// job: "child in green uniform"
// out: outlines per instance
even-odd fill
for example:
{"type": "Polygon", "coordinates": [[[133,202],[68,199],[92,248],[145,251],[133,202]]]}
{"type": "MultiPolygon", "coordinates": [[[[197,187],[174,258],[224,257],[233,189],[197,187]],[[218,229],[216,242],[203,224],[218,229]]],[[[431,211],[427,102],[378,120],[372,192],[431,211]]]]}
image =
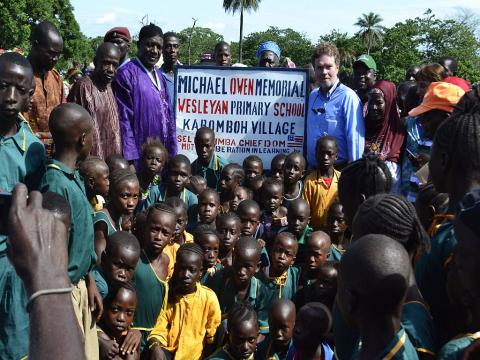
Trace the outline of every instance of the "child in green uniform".
{"type": "MultiPolygon", "coordinates": [[[[32,132],[27,123],[19,113],[27,111],[34,89],[33,70],[28,60],[18,53],[13,52],[0,55],[0,82],[2,86],[0,90],[0,130],[0,190],[5,191],[12,191],[17,182],[23,182],[32,190],[36,189],[44,167],[45,155],[45,149],[41,142],[32,132]]],[[[7,257],[7,237],[0,234],[0,304],[0,322],[2,326],[2,333],[0,337],[0,354],[7,358],[20,358],[28,353],[29,319],[26,309],[27,299],[23,284],[7,257]]]]}
{"type": "Polygon", "coordinates": [[[374,234],[364,236],[352,244],[341,260],[338,277],[338,283],[337,302],[344,319],[359,330],[361,345],[357,355],[361,359],[382,359],[386,357],[390,359],[419,359],[416,351],[401,324],[401,313],[409,285],[409,279],[412,271],[409,256],[404,247],[398,242],[386,236],[374,234]]]}
{"type": "Polygon", "coordinates": [[[307,202],[303,198],[293,200],[289,203],[287,217],[288,226],[280,229],[279,232],[288,231],[296,237],[298,245],[298,249],[295,264],[298,265],[303,265],[305,262],[305,240],[313,230],[309,225],[310,219],[310,208],[307,202]]]}
{"type": "Polygon", "coordinates": [[[280,232],[275,238],[273,245],[270,250],[270,266],[260,271],[257,276],[265,286],[268,292],[269,302],[275,299],[293,299],[298,287],[299,269],[293,265],[297,251],[298,245],[294,235],[288,232],[280,232]]]}
{"type": "Polygon", "coordinates": [[[213,130],[207,127],[202,127],[197,130],[194,140],[197,158],[192,164],[192,174],[202,176],[206,181],[209,188],[217,190],[222,170],[228,163],[228,161],[214,152],[215,148],[215,134],[213,130]]]}
{"type": "Polygon", "coordinates": [[[197,196],[187,189],[186,187],[190,180],[191,176],[191,167],[190,162],[186,156],[182,155],[176,155],[168,162],[165,182],[152,186],[148,195],[142,205],[142,210],[147,208],[154,203],[165,201],[169,197],[173,196],[181,198],[186,203],[189,218],[188,223],[189,227],[193,226],[197,221],[197,196]]]}
{"type": "Polygon", "coordinates": [[[207,359],[210,360],[252,360],[257,348],[257,339],[259,335],[259,330],[257,318],[257,315],[254,308],[250,304],[243,302],[238,302],[233,306],[228,315],[228,340],[226,345],[219,349],[207,359]]]}
{"type": "Polygon", "coordinates": [[[219,300],[222,313],[222,319],[226,319],[228,313],[236,302],[241,301],[245,301],[252,305],[257,313],[261,334],[268,334],[267,313],[268,293],[264,285],[254,276],[258,271],[260,267],[260,259],[262,248],[254,238],[242,236],[237,242],[234,249],[232,266],[231,271],[221,270],[216,273],[212,282],[212,288],[215,292],[219,300]]]}
{"type": "Polygon", "coordinates": [[[85,188],[87,197],[89,200],[94,212],[100,211],[104,206],[105,200],[108,196],[109,190],[109,169],[106,163],[98,157],[90,156],[80,164],[79,171],[84,180],[85,188]]]}
{"type": "Polygon", "coordinates": [[[225,267],[230,268],[232,265],[232,259],[233,251],[234,247],[240,236],[240,226],[241,222],[239,217],[233,212],[218,215],[216,219],[216,230],[219,237],[220,242],[219,251],[219,257],[221,264],[225,267]]]}
{"type": "Polygon", "coordinates": [[[232,163],[225,166],[222,171],[220,177],[219,185],[220,197],[221,209],[221,213],[230,212],[230,204],[234,197],[234,192],[237,186],[243,184],[245,177],[244,171],[240,165],[235,163],[232,163]]]}
{"type": "Polygon", "coordinates": [[[248,188],[244,186],[238,185],[233,192],[233,198],[230,203],[230,211],[235,212],[236,212],[237,209],[239,204],[244,200],[252,200],[253,198],[253,191],[248,188]]]}
{"type": "Polygon", "coordinates": [[[99,259],[107,244],[107,238],[112,235],[117,231],[122,230],[122,225],[124,222],[125,218],[131,218],[137,205],[139,193],[139,183],[135,173],[132,173],[130,169],[122,169],[114,171],[111,175],[111,181],[109,201],[106,207],[94,214],[95,251],[99,259]]]}
{"type": "Polygon", "coordinates": [[[198,203],[197,207],[199,223],[197,224],[203,224],[208,225],[213,228],[215,227],[215,220],[219,212],[220,208],[220,198],[218,193],[214,190],[210,189],[205,189],[198,197],[198,203]]]}
{"type": "Polygon", "coordinates": [[[78,162],[84,160],[88,155],[91,149],[92,143],[93,122],[88,112],[78,105],[69,103],[60,105],[51,112],[49,120],[49,126],[55,145],[55,154],[54,159],[47,161],[47,168],[40,185],[40,191],[45,192],[49,191],[55,192],[65,197],[69,202],[72,211],[72,215],[68,248],[69,252],[68,274],[74,287],[72,298],[77,317],[84,336],[85,351],[87,358],[98,358],[98,342],[91,311],[101,311],[101,298],[96,287],[93,276],[90,272],[96,260],[94,248],[93,219],[91,206],[86,196],[83,182],[76,168],[78,162]],[[88,299],[93,297],[94,304],[89,303],[88,299]]]}
{"type": "Polygon", "coordinates": [[[141,148],[142,152],[140,166],[140,171],[138,175],[141,192],[140,190],[139,208],[143,208],[142,204],[147,198],[152,187],[153,186],[157,186],[161,181],[161,174],[168,158],[168,152],[159,138],[148,138],[141,148]]]}
{"type": "Polygon", "coordinates": [[[345,220],[345,216],[343,212],[343,206],[338,201],[334,201],[331,205],[327,213],[327,225],[326,230],[329,235],[331,240],[331,244],[330,251],[328,259],[334,261],[340,261],[342,256],[345,251],[345,247],[344,240],[345,232],[347,228],[345,220]]]}
{"type": "Polygon", "coordinates": [[[128,281],[126,282],[117,284],[103,301],[104,307],[104,311],[101,319],[99,325],[98,335],[99,343],[107,343],[111,345],[106,352],[102,352],[102,348],[100,345],[100,360],[116,359],[131,360],[140,360],[140,349],[137,344],[129,344],[129,336],[132,331],[131,326],[134,318],[137,301],[136,289],[132,282],[128,281]]]}
{"type": "Polygon", "coordinates": [[[245,184],[248,188],[252,189],[252,181],[256,178],[263,175],[264,169],[262,160],[258,156],[254,155],[248,155],[244,160],[242,166],[245,173],[245,184]]]}
{"type": "Polygon", "coordinates": [[[285,160],[287,156],[284,154],[278,154],[273,157],[271,161],[270,172],[270,177],[279,180],[283,182],[284,176],[284,166],[285,160]]]}
{"type": "Polygon", "coordinates": [[[167,280],[172,274],[168,271],[173,271],[173,264],[171,264],[168,256],[163,251],[166,245],[173,240],[175,232],[176,218],[173,209],[169,206],[162,203],[152,205],[147,212],[146,223],[144,229],[144,246],[140,255],[140,259],[135,270],[134,280],[137,288],[138,299],[137,308],[134,324],[135,328],[142,331],[143,339],[145,342],[147,336],[154,327],[159,314],[166,305],[167,295],[168,289],[167,280]]]}
{"type": "Polygon", "coordinates": [[[288,208],[289,203],[293,200],[300,198],[302,196],[303,188],[303,183],[302,179],[305,174],[306,165],[306,161],[302,154],[298,152],[293,152],[289,154],[285,160],[284,167],[284,196],[283,205],[288,208]]]}
{"type": "Polygon", "coordinates": [[[255,359],[260,360],[268,359],[269,360],[283,360],[292,359],[294,349],[292,340],[296,317],[296,313],[295,306],[292,301],[285,299],[276,299],[270,304],[269,315],[269,335],[259,344],[258,349],[255,355],[255,359]]]}
{"type": "Polygon", "coordinates": [[[265,231],[263,240],[267,243],[267,248],[271,248],[275,236],[281,227],[287,225],[287,209],[282,204],[284,192],[283,189],[283,183],[278,180],[267,178],[264,182],[260,191],[261,193],[260,197],[262,209],[261,220],[265,231]]]}
{"type": "Polygon", "coordinates": [[[201,247],[204,254],[203,267],[202,276],[201,274],[200,283],[203,285],[210,287],[210,283],[216,272],[223,268],[218,258],[219,250],[219,238],[217,234],[214,230],[210,229],[205,229],[205,230],[200,227],[199,226],[194,234],[194,239],[195,243],[201,247]]]}

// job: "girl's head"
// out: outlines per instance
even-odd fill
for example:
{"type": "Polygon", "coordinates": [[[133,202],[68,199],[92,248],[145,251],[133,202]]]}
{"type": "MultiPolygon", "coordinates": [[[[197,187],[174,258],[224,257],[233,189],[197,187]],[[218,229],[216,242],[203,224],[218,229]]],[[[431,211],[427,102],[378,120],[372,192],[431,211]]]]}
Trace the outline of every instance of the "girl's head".
{"type": "Polygon", "coordinates": [[[146,142],[142,146],[141,168],[144,173],[150,177],[160,174],[164,167],[167,161],[168,157],[168,153],[162,142],[159,138],[148,138],[146,142]]]}
{"type": "Polygon", "coordinates": [[[144,230],[144,247],[154,254],[161,254],[166,245],[170,244],[173,240],[175,235],[176,221],[176,217],[173,209],[164,203],[155,203],[147,210],[146,223],[144,230]]]}
{"type": "Polygon", "coordinates": [[[284,191],[283,183],[279,180],[273,179],[268,177],[264,182],[261,189],[261,200],[262,206],[264,211],[271,213],[277,210],[281,206],[283,201],[284,191]]]}
{"type": "Polygon", "coordinates": [[[338,193],[340,201],[342,204],[346,222],[350,229],[355,215],[360,204],[369,197],[377,194],[390,192],[392,181],[391,173],[385,162],[380,160],[376,155],[369,155],[368,156],[353,162],[343,169],[338,184],[338,193]]]}
{"type": "Polygon", "coordinates": [[[439,193],[435,188],[432,183],[429,183],[422,187],[421,187],[417,196],[415,204],[415,208],[417,212],[420,221],[425,230],[428,231],[436,215],[441,215],[446,214],[449,206],[449,199],[448,194],[444,193],[439,193]]]}
{"type": "Polygon", "coordinates": [[[91,156],[86,159],[80,164],[80,173],[84,179],[87,195],[91,196],[98,195],[105,197],[108,195],[110,183],[109,178],[109,169],[107,165],[103,160],[98,157],[91,156]]]}
{"type": "Polygon", "coordinates": [[[232,251],[236,243],[240,236],[240,231],[241,221],[239,217],[233,211],[228,213],[217,215],[216,222],[216,230],[219,237],[220,243],[220,248],[223,252],[227,253],[232,251]]]}
{"type": "Polygon", "coordinates": [[[137,205],[139,193],[139,182],[135,173],[128,169],[119,169],[111,174],[110,185],[110,195],[109,197],[111,205],[115,208],[117,212],[123,215],[132,215],[137,205]]]}
{"type": "Polygon", "coordinates": [[[385,235],[397,241],[403,245],[412,258],[424,250],[428,251],[430,246],[429,239],[424,230],[416,213],[414,206],[404,197],[392,194],[380,194],[371,197],[361,204],[354,219],[352,230],[354,239],[358,239],[364,235],[375,234],[385,235]]]}
{"type": "Polygon", "coordinates": [[[210,224],[214,223],[219,211],[220,207],[220,201],[219,194],[215,190],[209,189],[205,189],[198,197],[198,213],[200,220],[200,222],[206,224],[210,224]]]}
{"type": "Polygon", "coordinates": [[[238,185],[235,189],[233,193],[233,198],[230,203],[230,211],[231,211],[235,212],[237,209],[239,204],[244,200],[252,200],[253,198],[253,192],[249,188],[242,186],[238,185]]]}
{"type": "Polygon", "coordinates": [[[234,163],[230,163],[223,168],[220,175],[219,188],[222,193],[232,193],[238,185],[242,185],[245,178],[245,173],[242,167],[238,164],[234,163]]]}
{"type": "Polygon", "coordinates": [[[330,236],[332,243],[337,244],[341,240],[342,240],[347,227],[345,219],[345,215],[343,211],[343,206],[340,202],[336,201],[331,204],[327,214],[327,232],[330,236]]]}
{"type": "Polygon", "coordinates": [[[248,359],[255,353],[257,345],[257,340],[259,333],[259,328],[256,311],[250,304],[243,302],[237,302],[232,308],[229,313],[227,326],[228,332],[228,339],[229,351],[235,359],[248,359]]]}
{"type": "Polygon", "coordinates": [[[210,229],[201,229],[200,226],[195,230],[194,239],[195,243],[199,245],[202,249],[204,256],[203,264],[203,268],[206,269],[214,267],[217,263],[219,251],[219,238],[217,234],[214,230],[210,229]]]}
{"type": "Polygon", "coordinates": [[[132,281],[119,283],[109,291],[103,302],[104,308],[101,322],[106,333],[111,337],[117,340],[125,336],[132,325],[137,304],[137,298],[135,286],[132,281]]]}
{"type": "Polygon", "coordinates": [[[175,239],[178,239],[185,230],[188,223],[188,217],[187,208],[185,202],[181,199],[177,197],[168,197],[165,202],[167,205],[171,206],[175,214],[176,218],[175,239]]]}

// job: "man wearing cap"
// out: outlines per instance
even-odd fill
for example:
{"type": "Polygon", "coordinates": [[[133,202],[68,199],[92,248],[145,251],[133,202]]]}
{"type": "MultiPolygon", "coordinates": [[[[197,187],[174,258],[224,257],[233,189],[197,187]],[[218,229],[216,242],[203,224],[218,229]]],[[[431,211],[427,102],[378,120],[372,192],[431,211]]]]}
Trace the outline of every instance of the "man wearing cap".
{"type": "Polygon", "coordinates": [[[109,30],[108,30],[104,37],[104,42],[110,42],[118,46],[120,50],[121,55],[120,60],[120,68],[131,60],[128,57],[128,53],[130,48],[131,42],[131,36],[128,28],[124,27],[115,27],[109,30]]]}
{"type": "Polygon", "coordinates": [[[278,67],[281,54],[281,51],[279,47],[275,42],[271,41],[268,41],[261,43],[257,49],[256,53],[256,57],[258,61],[258,67],[278,67]]]}
{"type": "Polygon", "coordinates": [[[316,163],[315,149],[317,139],[328,134],[336,138],[338,147],[338,158],[336,166],[341,167],[360,158],[363,154],[365,143],[365,127],[362,112],[362,104],[356,93],[351,89],[340,83],[338,77],[340,57],[337,47],[329,42],[316,46],[312,58],[316,77],[319,87],[311,92],[309,98],[307,121],[307,159],[310,167],[314,167],[316,163]]]}
{"type": "Polygon", "coordinates": [[[174,96],[174,69],[175,65],[181,65],[180,61],[178,60],[179,56],[179,52],[180,46],[178,35],[173,32],[168,32],[163,35],[163,48],[162,52],[163,58],[163,63],[160,70],[166,81],[167,89],[172,108],[173,110],[175,101],[174,96]]]}
{"type": "Polygon", "coordinates": [[[357,58],[353,65],[353,81],[354,89],[364,105],[364,116],[366,112],[366,104],[368,100],[368,93],[373,87],[376,81],[376,74],[377,68],[376,64],[374,60],[371,56],[366,54],[362,54],[361,56],[357,58]]]}
{"type": "Polygon", "coordinates": [[[401,179],[402,191],[409,201],[414,202],[421,184],[416,172],[428,163],[431,146],[437,129],[450,115],[453,111],[455,106],[465,92],[459,87],[455,85],[443,82],[433,82],[428,87],[421,104],[409,112],[409,117],[406,121],[406,150],[404,154],[401,179]]]}

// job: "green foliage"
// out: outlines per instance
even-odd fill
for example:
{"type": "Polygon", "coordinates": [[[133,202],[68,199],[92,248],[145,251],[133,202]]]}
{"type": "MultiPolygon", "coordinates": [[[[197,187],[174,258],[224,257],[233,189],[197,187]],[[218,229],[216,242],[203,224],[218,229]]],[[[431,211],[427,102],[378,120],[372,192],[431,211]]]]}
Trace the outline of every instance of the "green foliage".
{"type": "Polygon", "coordinates": [[[209,51],[213,53],[215,45],[219,42],[223,40],[223,36],[215,32],[208,28],[199,27],[195,27],[192,32],[191,28],[186,28],[178,33],[180,42],[180,61],[184,64],[188,64],[188,49],[189,37],[191,33],[191,64],[199,63],[202,53],[209,51]]]}
{"type": "Polygon", "coordinates": [[[360,27],[360,31],[355,36],[359,37],[365,46],[368,54],[370,54],[372,48],[376,46],[380,46],[383,40],[385,28],[379,24],[383,21],[380,15],[370,12],[367,14],[362,14],[362,16],[358,18],[356,23],[353,25],[360,27]]]}
{"type": "Polygon", "coordinates": [[[340,60],[343,71],[352,72],[352,66],[356,58],[363,50],[363,45],[358,37],[351,37],[346,33],[342,33],[338,30],[334,29],[329,33],[325,35],[320,36],[319,43],[323,43],[328,42],[335,44],[339,51],[340,55],[340,60]]]}
{"type": "MultiPolygon", "coordinates": [[[[276,27],[271,27],[267,30],[262,32],[256,32],[252,33],[245,38],[243,49],[244,59],[244,63],[248,65],[257,66],[256,51],[259,44],[265,41],[275,41],[279,46],[282,53],[282,57],[281,61],[283,61],[284,57],[289,57],[297,66],[301,66],[310,62],[314,46],[310,40],[303,34],[295,31],[289,28],[285,29],[280,29],[276,27]]],[[[232,47],[236,48],[236,43],[232,47]]]]}

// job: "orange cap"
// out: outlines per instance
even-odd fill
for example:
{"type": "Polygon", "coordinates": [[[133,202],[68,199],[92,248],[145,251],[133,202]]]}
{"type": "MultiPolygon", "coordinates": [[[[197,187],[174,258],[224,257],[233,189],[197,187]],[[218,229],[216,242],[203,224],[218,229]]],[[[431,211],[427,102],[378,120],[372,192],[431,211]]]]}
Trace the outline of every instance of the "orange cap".
{"type": "Polygon", "coordinates": [[[448,112],[453,112],[454,107],[460,99],[465,93],[463,89],[456,85],[444,82],[434,82],[429,85],[422,102],[419,106],[411,110],[408,114],[411,116],[417,116],[434,109],[441,110],[448,112]]]}

